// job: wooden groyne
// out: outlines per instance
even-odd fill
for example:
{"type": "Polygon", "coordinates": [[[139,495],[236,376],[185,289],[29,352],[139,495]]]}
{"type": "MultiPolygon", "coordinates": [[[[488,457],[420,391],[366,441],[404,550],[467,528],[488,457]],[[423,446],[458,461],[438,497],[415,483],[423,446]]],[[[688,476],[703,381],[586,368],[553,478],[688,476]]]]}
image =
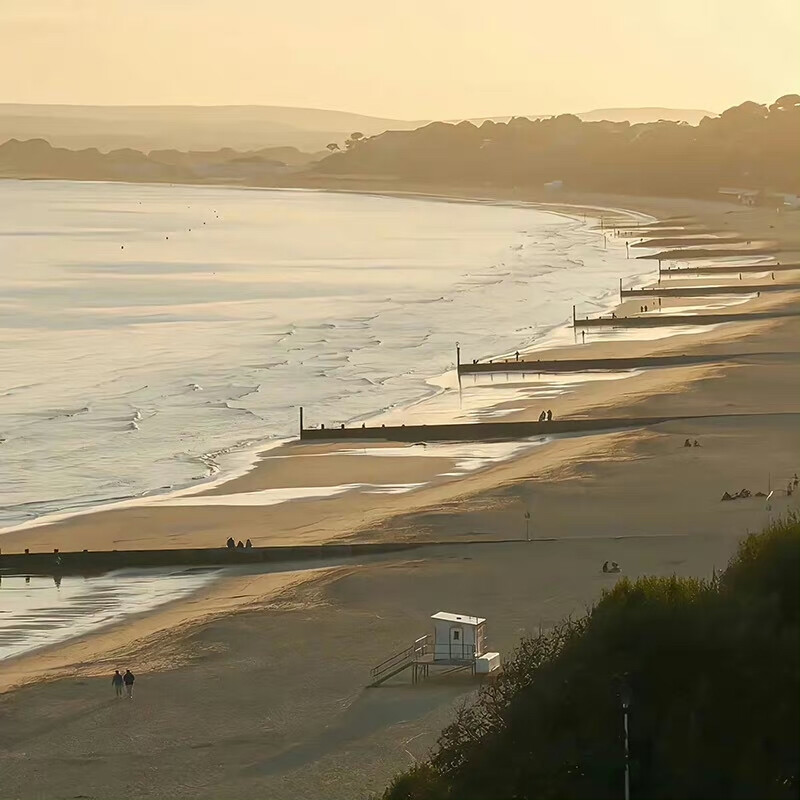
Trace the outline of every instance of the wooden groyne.
{"type": "Polygon", "coordinates": [[[733,248],[724,249],[716,248],[697,248],[675,249],[637,256],[637,259],[677,260],[708,259],[738,256],[762,256],[773,255],[780,252],[780,248],[776,245],[765,245],[757,247],[733,248]]]}
{"type": "Polygon", "coordinates": [[[300,441],[356,441],[360,440],[387,441],[410,443],[425,443],[437,441],[471,441],[514,440],[558,434],[587,433],[638,427],[644,427],[678,419],[697,419],[698,417],[665,416],[661,417],[631,417],[586,419],[579,418],[545,421],[481,422],[422,425],[339,427],[300,428],[300,441]]]}
{"type": "Polygon", "coordinates": [[[502,373],[510,372],[527,374],[554,373],[570,373],[590,371],[619,371],[648,368],[699,365],[756,358],[766,355],[762,353],[736,353],[720,355],[675,355],[548,360],[497,360],[459,365],[459,374],[502,373]]]}
{"type": "Polygon", "coordinates": [[[762,264],[758,265],[750,264],[719,264],[704,266],[672,267],[663,267],[659,269],[659,275],[666,275],[713,274],[758,273],[785,271],[790,271],[800,269],[800,262],[776,264],[762,264]]]}
{"type": "Polygon", "coordinates": [[[729,322],[745,322],[799,316],[800,312],[792,311],[752,312],[707,314],[675,314],[671,315],[654,311],[642,316],[614,317],[576,318],[573,322],[573,328],[592,328],[603,327],[632,328],[711,325],[729,322]]]}
{"type": "Polygon", "coordinates": [[[494,544],[518,543],[521,539],[484,539],[421,541],[415,542],[349,543],[241,548],[194,548],[178,549],[45,552],[0,553],[0,581],[3,574],[62,575],[75,574],[84,575],[101,574],[119,569],[190,568],[210,568],[356,558],[371,555],[380,555],[416,549],[457,545],[494,544]]]}
{"type": "Polygon", "coordinates": [[[639,289],[621,289],[621,298],[627,298],[647,296],[676,297],[699,297],[732,294],[756,294],[760,292],[771,292],[794,291],[800,290],[800,283],[777,283],[771,282],[764,284],[743,284],[739,282],[734,284],[710,286],[654,287],[647,287],[639,289]]]}

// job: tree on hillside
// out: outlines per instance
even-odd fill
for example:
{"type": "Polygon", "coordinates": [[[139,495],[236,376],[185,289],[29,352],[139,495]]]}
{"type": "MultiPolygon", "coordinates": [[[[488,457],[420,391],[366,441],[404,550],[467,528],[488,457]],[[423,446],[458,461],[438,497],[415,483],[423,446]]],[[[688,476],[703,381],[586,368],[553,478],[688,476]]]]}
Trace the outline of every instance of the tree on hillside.
{"type": "Polygon", "coordinates": [[[536,186],[558,179],[574,190],[708,197],[717,197],[720,187],[735,186],[787,193],[800,193],[800,95],[788,93],[769,106],[747,101],[714,117],[706,117],[696,126],[668,121],[645,123],[584,122],[570,114],[544,119],[511,118],[507,123],[484,122],[479,128],[466,120],[457,124],[434,122],[412,131],[389,131],[366,140],[361,132],[353,132],[345,143],[343,156],[320,161],[313,169],[323,173],[392,175],[402,180],[471,185],[536,186]]]}
{"type": "Polygon", "coordinates": [[[326,149],[327,149],[332,153],[336,151],[340,151],[340,147],[337,143],[333,142],[326,145],[326,149]]]}
{"type": "Polygon", "coordinates": [[[354,147],[365,138],[363,132],[353,132],[350,136],[345,143],[347,149],[351,149],[354,147]]]}

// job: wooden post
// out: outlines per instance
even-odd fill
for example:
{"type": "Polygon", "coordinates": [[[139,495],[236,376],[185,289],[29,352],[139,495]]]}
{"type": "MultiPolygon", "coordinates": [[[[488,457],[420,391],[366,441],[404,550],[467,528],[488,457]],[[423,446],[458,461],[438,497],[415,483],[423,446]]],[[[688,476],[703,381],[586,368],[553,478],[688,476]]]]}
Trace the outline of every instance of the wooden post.
{"type": "Polygon", "coordinates": [[[302,438],[304,427],[304,411],[302,405],[299,409],[299,420],[300,438],[302,438]]]}
{"type": "Polygon", "coordinates": [[[619,281],[619,296],[620,304],[622,301],[622,279],[620,276],[619,281]]]}
{"type": "Polygon", "coordinates": [[[574,304],[572,307],[572,311],[573,327],[575,327],[576,319],[576,307],[574,304]]]}
{"type": "Polygon", "coordinates": [[[456,341],[456,345],[457,367],[457,371],[460,367],[460,343],[456,341]]]}

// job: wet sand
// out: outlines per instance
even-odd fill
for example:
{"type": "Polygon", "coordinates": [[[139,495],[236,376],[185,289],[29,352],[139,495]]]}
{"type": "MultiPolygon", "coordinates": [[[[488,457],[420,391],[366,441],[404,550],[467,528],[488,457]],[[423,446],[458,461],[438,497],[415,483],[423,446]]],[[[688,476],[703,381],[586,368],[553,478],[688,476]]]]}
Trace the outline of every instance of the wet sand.
{"type": "MultiPolygon", "coordinates": [[[[599,381],[547,404],[521,390],[497,402],[508,418],[535,418],[544,404],[566,415],[732,414],[728,417],[664,423],[649,429],[566,439],[516,452],[512,457],[447,481],[457,457],[355,456],[330,445],[289,446],[280,458],[267,458],[245,476],[210,490],[209,496],[313,485],[431,483],[403,494],[344,493],[335,497],[269,506],[149,506],[111,511],[5,535],[2,547],[96,546],[112,532],[116,547],[224,541],[228,533],[262,543],[434,538],[524,537],[524,510],[532,511],[531,536],[549,541],[442,548],[424,555],[326,567],[322,573],[294,572],[284,578],[231,575],[210,592],[122,627],[10,663],[2,689],[25,680],[35,683],[0,697],[4,726],[0,764],[9,796],[219,797],[350,798],[381,790],[394,773],[425,754],[458,701],[475,690],[473,681],[436,679],[413,689],[403,676],[382,689],[366,690],[369,668],[430,629],[428,616],[441,609],[488,617],[490,647],[506,653],[520,636],[587,608],[614,579],[598,569],[604,560],[618,560],[625,575],[670,574],[707,576],[728,560],[741,536],[768,521],[762,498],[720,503],[723,491],[781,489],[800,465],[800,321],[782,319],[725,325],[670,338],[644,339],[617,337],[542,352],[541,357],[600,357],[660,354],[784,353],[783,358],[657,368],[619,381],[599,381]],[[122,658],[140,675],[133,703],[113,700],[108,675],[122,658]],[[683,448],[685,438],[700,441],[700,448],[683,448]]],[[[665,218],[671,213],[697,213],[710,225],[725,219],[731,207],[716,207],[703,218],[704,203],[647,200],[636,207],[665,218]]],[[[759,211],[735,211],[738,230],[757,239],[775,219],[759,211]]],[[[797,302],[796,296],[762,297],[737,308],[782,308],[797,302]]],[[[798,497],[779,492],[771,514],[797,508],[798,497]]],[[[787,230],[785,248],[795,247],[795,230],[787,230]]],[[[605,198],[608,205],[623,206],[623,198],[605,198]]]]}

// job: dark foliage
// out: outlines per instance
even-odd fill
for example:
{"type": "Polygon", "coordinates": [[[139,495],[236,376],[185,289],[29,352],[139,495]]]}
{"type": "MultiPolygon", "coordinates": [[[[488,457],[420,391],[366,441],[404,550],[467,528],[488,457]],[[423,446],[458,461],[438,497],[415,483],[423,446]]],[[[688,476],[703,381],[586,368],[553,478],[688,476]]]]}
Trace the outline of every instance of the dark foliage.
{"type": "Polygon", "coordinates": [[[572,114],[534,121],[517,117],[506,123],[485,122],[478,127],[467,121],[458,124],[434,123],[413,131],[392,131],[356,142],[358,146],[322,160],[314,169],[329,174],[364,174],[388,176],[421,182],[523,186],[561,180],[572,189],[693,196],[708,196],[725,186],[791,192],[800,192],[800,95],[786,95],[769,106],[748,102],[729,109],[716,118],[705,117],[698,126],[666,121],[633,125],[626,122],[583,122],[572,114]]]}
{"type": "Polygon", "coordinates": [[[498,680],[482,690],[476,703],[461,708],[454,722],[445,729],[430,760],[396,779],[383,800],[599,799],[622,796],[624,760],[621,696],[623,680],[630,690],[631,797],[678,800],[797,798],[800,787],[800,691],[798,611],[800,607],[800,522],[792,518],[744,541],[724,574],[706,581],[674,578],[622,579],[584,619],[568,621],[554,630],[523,641],[498,680]]]}

